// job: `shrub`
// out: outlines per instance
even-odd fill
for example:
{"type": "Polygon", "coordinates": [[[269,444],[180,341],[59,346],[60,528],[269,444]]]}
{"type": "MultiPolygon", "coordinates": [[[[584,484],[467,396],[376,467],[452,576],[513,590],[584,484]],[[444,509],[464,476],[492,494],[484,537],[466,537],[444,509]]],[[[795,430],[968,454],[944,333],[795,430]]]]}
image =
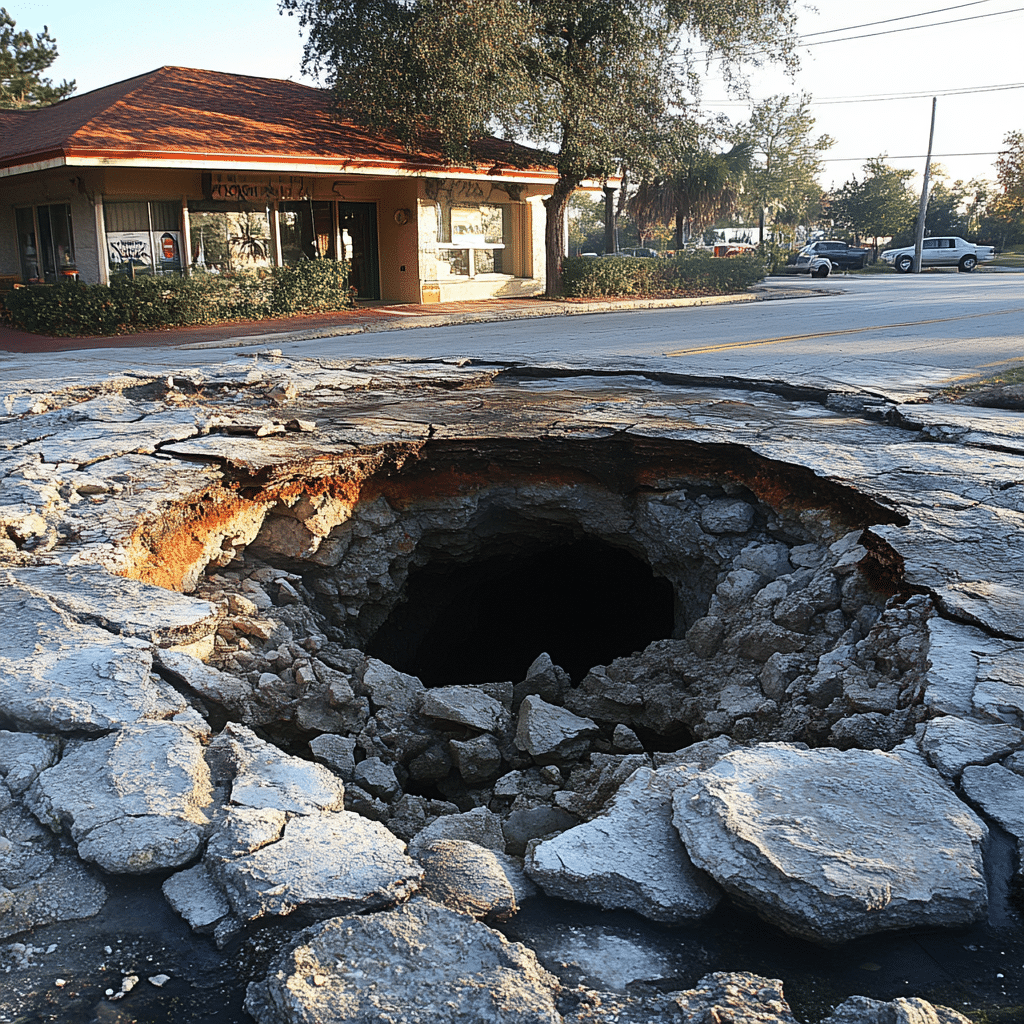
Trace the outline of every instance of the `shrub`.
{"type": "Polygon", "coordinates": [[[633,296],[679,293],[718,294],[742,291],[765,276],[765,262],[757,256],[741,256],[715,259],[703,250],[695,250],[668,258],[567,258],[563,266],[564,293],[569,297],[633,296]]]}
{"type": "Polygon", "coordinates": [[[351,306],[352,300],[349,288],[348,263],[318,257],[318,259],[304,260],[292,266],[280,268],[275,272],[276,280],[273,301],[274,311],[279,314],[331,311],[351,306]]]}
{"type": "Polygon", "coordinates": [[[773,241],[764,240],[758,245],[756,251],[757,256],[764,264],[768,274],[777,274],[781,267],[794,263],[796,259],[796,253],[788,247],[784,247],[773,241]]]}
{"type": "Polygon", "coordinates": [[[2,311],[4,320],[18,329],[55,336],[111,335],[178,326],[209,324],[242,319],[261,319],[304,312],[323,312],[347,308],[353,304],[348,285],[348,264],[328,259],[304,260],[295,266],[220,275],[195,271],[188,277],[115,277],[108,286],[69,282],[45,287],[20,288],[7,295],[2,311]]]}

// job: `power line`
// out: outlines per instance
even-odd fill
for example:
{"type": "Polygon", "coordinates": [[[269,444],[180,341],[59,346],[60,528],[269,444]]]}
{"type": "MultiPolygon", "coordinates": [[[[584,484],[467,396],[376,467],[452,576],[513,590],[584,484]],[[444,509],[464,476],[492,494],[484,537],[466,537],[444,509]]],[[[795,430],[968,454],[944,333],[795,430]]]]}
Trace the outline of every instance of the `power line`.
{"type": "MultiPolygon", "coordinates": [[[[801,44],[806,48],[835,43],[871,38],[972,21],[1009,14],[1024,12],[1024,6],[1005,10],[973,15],[967,17],[885,30],[885,31],[821,40],[801,44]]],[[[697,51],[693,56],[699,59],[703,57],[710,61],[719,61],[727,59],[724,55],[712,56],[709,50],[697,51]]],[[[833,32],[846,31],[846,29],[838,29],[824,32],[796,36],[797,45],[801,45],[800,41],[813,35],[826,34],[833,32]]],[[[742,55],[747,58],[771,52],[766,49],[758,49],[742,55]]],[[[958,8],[948,8],[945,10],[953,10],[958,8]]]]}
{"type": "MultiPolygon", "coordinates": [[[[924,159],[927,154],[905,155],[894,156],[877,154],[870,157],[847,157],[843,158],[833,157],[823,157],[817,158],[822,162],[840,162],[863,161],[880,159],[884,161],[897,160],[924,159]]],[[[1000,156],[1008,151],[1001,151],[961,153],[931,154],[936,158],[970,157],[979,156],[1000,156]]]]}
{"type": "Polygon", "coordinates": [[[1006,14],[1012,14],[1024,11],[1024,6],[1008,10],[984,13],[962,18],[951,19],[944,21],[892,29],[883,32],[867,33],[855,36],[842,37],[838,39],[820,40],[816,42],[803,44],[807,47],[819,46],[828,44],[876,37],[885,35],[889,35],[969,21],[974,21],[1006,14]]]}
{"type": "MultiPolygon", "coordinates": [[[[979,86],[960,89],[932,90],[910,93],[871,94],[862,96],[812,98],[808,101],[810,106],[871,102],[895,101],[924,98],[936,96],[954,96],[1015,90],[1024,88],[1024,83],[1009,83],[989,86],[979,86]]],[[[761,101],[752,99],[748,101],[706,101],[708,107],[745,107],[761,101]]]]}
{"type": "Polygon", "coordinates": [[[1024,83],[1015,83],[999,85],[974,87],[961,89],[939,90],[934,90],[911,93],[841,98],[837,97],[818,100],[811,100],[811,105],[822,105],[851,103],[893,101],[924,98],[936,96],[949,96],[968,95],[1015,90],[1024,88],[1024,83]]]}
{"type": "Polygon", "coordinates": [[[804,39],[841,32],[849,31],[907,20],[930,16],[934,14],[942,14],[959,9],[975,6],[984,3],[992,2],[992,0],[972,0],[968,3],[964,3],[949,7],[886,19],[839,28],[800,34],[799,39],[804,39]]]}

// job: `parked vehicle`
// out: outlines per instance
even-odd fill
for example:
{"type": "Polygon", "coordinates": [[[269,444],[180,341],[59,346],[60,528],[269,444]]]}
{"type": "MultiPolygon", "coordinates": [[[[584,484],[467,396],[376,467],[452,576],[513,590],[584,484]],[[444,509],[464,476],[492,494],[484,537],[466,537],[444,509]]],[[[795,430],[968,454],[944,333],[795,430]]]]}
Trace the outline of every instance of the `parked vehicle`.
{"type": "Polygon", "coordinates": [[[791,265],[793,271],[797,273],[806,273],[814,277],[823,278],[829,276],[833,269],[833,265],[828,257],[817,254],[806,247],[798,253],[795,263],[791,265]]]}
{"type": "Polygon", "coordinates": [[[620,249],[614,252],[603,253],[603,257],[635,257],[652,258],[660,256],[658,251],[646,247],[642,248],[630,248],[620,249]]]}
{"type": "MultiPolygon", "coordinates": [[[[942,266],[956,266],[960,272],[972,272],[979,262],[990,262],[995,256],[994,247],[978,245],[968,242],[957,236],[926,237],[923,241],[921,262],[922,268],[942,266]]],[[[897,272],[907,273],[912,270],[915,250],[914,246],[888,250],[881,253],[881,258],[894,267],[897,272]]]]}
{"type": "Polygon", "coordinates": [[[820,240],[808,244],[801,251],[796,265],[800,266],[800,257],[805,255],[827,258],[834,268],[846,270],[860,269],[867,265],[870,255],[870,250],[851,246],[846,242],[834,240],[820,240]]]}
{"type": "Polygon", "coordinates": [[[712,255],[715,257],[729,257],[753,253],[757,247],[750,244],[738,242],[731,243],[719,243],[714,245],[712,249],[712,255]]]}

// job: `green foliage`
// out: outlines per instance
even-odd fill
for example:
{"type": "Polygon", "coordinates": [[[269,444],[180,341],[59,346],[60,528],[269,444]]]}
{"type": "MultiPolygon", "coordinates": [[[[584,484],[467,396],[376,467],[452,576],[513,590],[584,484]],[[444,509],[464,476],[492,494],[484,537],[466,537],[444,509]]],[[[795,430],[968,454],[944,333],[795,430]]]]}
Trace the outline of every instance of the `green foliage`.
{"type": "Polygon", "coordinates": [[[47,27],[34,36],[29,31],[15,32],[15,22],[4,8],[0,8],[0,109],[14,109],[53,104],[65,98],[75,90],[75,82],[64,81],[55,87],[50,79],[43,78],[42,73],[57,59],[56,41],[49,36],[47,27]]]}
{"type": "Polygon", "coordinates": [[[18,329],[59,337],[91,335],[108,336],[164,328],[266,318],[301,313],[339,310],[353,305],[348,285],[348,264],[328,259],[302,260],[294,266],[228,275],[194,272],[188,277],[115,277],[109,286],[72,283],[16,289],[7,296],[2,312],[6,321],[18,329]]]}
{"type": "Polygon", "coordinates": [[[1003,140],[1006,148],[995,163],[998,184],[1002,190],[1000,198],[1004,213],[1024,218],[1024,131],[1010,131],[1003,140]]]}
{"type": "Polygon", "coordinates": [[[864,166],[864,177],[859,182],[855,176],[828,197],[828,211],[834,223],[840,230],[851,232],[856,238],[868,237],[876,240],[881,237],[897,237],[906,232],[913,232],[918,210],[918,200],[907,185],[914,172],[890,167],[882,156],[869,160],[864,166]]]}
{"type": "Polygon", "coordinates": [[[569,297],[590,298],[610,296],[699,295],[741,292],[765,277],[765,262],[754,255],[729,258],[714,258],[701,249],[669,258],[604,257],[595,259],[574,257],[566,260],[563,269],[565,293],[569,297]]]}
{"type": "Polygon", "coordinates": [[[794,256],[794,250],[783,246],[772,240],[766,240],[758,244],[756,251],[757,257],[762,263],[768,275],[778,273],[781,267],[787,265],[794,256]]]}
{"type": "Polygon", "coordinates": [[[687,147],[671,159],[663,174],[643,180],[627,203],[628,212],[638,226],[642,239],[653,234],[655,225],[674,223],[675,232],[671,247],[680,249],[692,235],[699,235],[718,220],[731,216],[738,208],[744,175],[750,170],[751,148],[748,143],[740,143],[726,153],[717,153],[705,148],[687,147]]]}
{"type": "Polygon", "coordinates": [[[983,237],[992,241],[1000,248],[1010,245],[1024,243],[1024,131],[1011,131],[1004,138],[1005,149],[995,164],[998,184],[1000,191],[989,203],[981,224],[981,233],[983,237]]]}
{"type": "Polygon", "coordinates": [[[748,123],[738,127],[734,135],[735,142],[749,145],[752,153],[751,170],[747,173],[744,194],[745,205],[758,217],[763,212],[768,223],[778,220],[787,223],[809,222],[820,202],[822,190],[816,180],[822,169],[821,154],[835,144],[827,134],[812,138],[815,120],[810,111],[810,96],[805,94],[795,98],[788,95],[774,96],[755,105],[748,123]]]}
{"type": "Polygon", "coordinates": [[[604,220],[604,198],[587,192],[577,192],[571,198],[569,204],[569,252],[602,252],[604,248],[605,229],[604,220]]]}
{"type": "Polygon", "coordinates": [[[560,175],[547,205],[546,258],[549,294],[558,294],[564,215],[570,194],[583,180],[613,177],[624,163],[636,174],[658,162],[666,140],[683,119],[673,111],[689,108],[700,81],[694,51],[683,43],[701,42],[708,55],[723,56],[723,74],[729,80],[743,57],[757,64],[763,55],[789,61],[794,50],[794,0],[279,0],[283,11],[297,15],[308,34],[303,67],[327,79],[341,111],[371,128],[394,134],[411,150],[428,143],[441,146],[447,160],[463,164],[478,161],[478,141],[498,127],[507,138],[544,147],[545,153],[509,148],[504,159],[518,163],[553,162],[560,175]]]}
{"type": "Polygon", "coordinates": [[[928,235],[953,235],[967,238],[970,232],[966,207],[969,193],[968,187],[961,181],[948,184],[940,178],[936,178],[929,192],[926,217],[926,227],[928,235]]]}

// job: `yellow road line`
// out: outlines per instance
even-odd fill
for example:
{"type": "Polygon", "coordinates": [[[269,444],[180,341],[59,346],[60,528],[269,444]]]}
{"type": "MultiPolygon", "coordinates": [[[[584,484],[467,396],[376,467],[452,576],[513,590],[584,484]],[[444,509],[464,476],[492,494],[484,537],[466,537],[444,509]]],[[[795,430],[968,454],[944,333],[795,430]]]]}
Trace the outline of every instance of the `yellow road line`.
{"type": "Polygon", "coordinates": [[[865,327],[753,340],[674,350],[663,353],[667,357],[672,357],[713,352],[731,349],[770,345],[788,342],[910,327],[957,321],[992,316],[1024,312],[1024,308],[1014,308],[973,314],[865,327]]]}

